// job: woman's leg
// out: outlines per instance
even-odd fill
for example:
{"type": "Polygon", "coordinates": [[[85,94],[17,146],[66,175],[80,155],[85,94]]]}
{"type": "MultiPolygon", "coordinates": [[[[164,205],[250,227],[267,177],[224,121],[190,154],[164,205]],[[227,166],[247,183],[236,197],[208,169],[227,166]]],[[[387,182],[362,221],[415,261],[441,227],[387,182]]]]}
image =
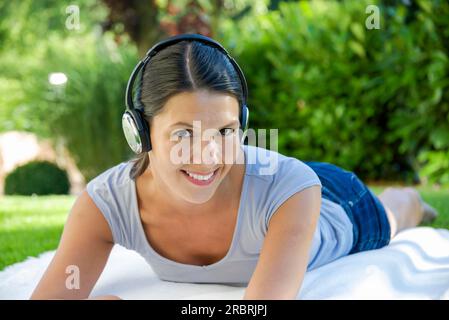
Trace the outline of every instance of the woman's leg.
{"type": "Polygon", "coordinates": [[[387,187],[378,197],[386,209],[388,219],[390,223],[391,233],[391,239],[399,232],[405,229],[415,227],[420,224],[423,218],[423,210],[422,201],[418,191],[416,189],[409,187],[399,188],[387,187]]]}

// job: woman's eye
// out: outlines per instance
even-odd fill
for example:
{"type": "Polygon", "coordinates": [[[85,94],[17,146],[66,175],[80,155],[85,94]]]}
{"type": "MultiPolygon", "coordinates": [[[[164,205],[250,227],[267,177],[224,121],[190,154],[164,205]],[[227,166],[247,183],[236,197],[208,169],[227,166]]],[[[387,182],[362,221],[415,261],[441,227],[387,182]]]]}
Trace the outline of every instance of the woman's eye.
{"type": "Polygon", "coordinates": [[[175,136],[179,138],[184,138],[191,137],[192,135],[190,131],[191,130],[180,130],[175,133],[175,136]]]}
{"type": "Polygon", "coordinates": [[[234,133],[235,129],[231,128],[224,128],[220,130],[220,133],[224,136],[228,136],[234,133]]]}

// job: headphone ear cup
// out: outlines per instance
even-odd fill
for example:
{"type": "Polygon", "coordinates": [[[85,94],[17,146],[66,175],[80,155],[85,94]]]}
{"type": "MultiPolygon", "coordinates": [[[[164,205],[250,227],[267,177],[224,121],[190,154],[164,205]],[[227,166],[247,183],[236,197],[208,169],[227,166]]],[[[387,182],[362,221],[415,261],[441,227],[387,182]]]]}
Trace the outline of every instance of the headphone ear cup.
{"type": "Polygon", "coordinates": [[[142,152],[148,152],[152,149],[150,135],[150,131],[148,123],[144,116],[143,112],[139,109],[136,110],[139,115],[138,119],[141,123],[142,129],[143,127],[141,137],[143,144],[142,152]]]}
{"type": "Polygon", "coordinates": [[[147,152],[151,150],[151,144],[149,134],[149,129],[148,124],[140,110],[137,109],[125,110],[125,112],[122,117],[122,126],[124,134],[129,146],[135,152],[133,153],[139,154],[143,152],[147,152]]]}

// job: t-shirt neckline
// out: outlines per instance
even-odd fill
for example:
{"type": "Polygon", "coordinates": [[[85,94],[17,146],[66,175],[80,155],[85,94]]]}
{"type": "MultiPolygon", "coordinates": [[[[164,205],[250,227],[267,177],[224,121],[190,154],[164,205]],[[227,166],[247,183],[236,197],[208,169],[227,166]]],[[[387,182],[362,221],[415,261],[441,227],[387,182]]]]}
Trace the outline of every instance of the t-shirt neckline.
{"type": "Polygon", "coordinates": [[[236,227],[235,225],[231,244],[229,250],[223,258],[218,261],[208,265],[197,265],[178,262],[164,257],[154,250],[146,237],[138,208],[137,195],[135,180],[131,179],[133,207],[132,213],[137,221],[139,236],[144,244],[146,250],[153,256],[165,263],[179,267],[195,269],[211,269],[223,264],[224,263],[229,260],[234,251],[238,238],[241,225],[243,205],[246,199],[248,164],[247,147],[246,145],[242,145],[245,160],[244,161],[245,169],[240,197],[239,206],[237,216],[236,227]]]}

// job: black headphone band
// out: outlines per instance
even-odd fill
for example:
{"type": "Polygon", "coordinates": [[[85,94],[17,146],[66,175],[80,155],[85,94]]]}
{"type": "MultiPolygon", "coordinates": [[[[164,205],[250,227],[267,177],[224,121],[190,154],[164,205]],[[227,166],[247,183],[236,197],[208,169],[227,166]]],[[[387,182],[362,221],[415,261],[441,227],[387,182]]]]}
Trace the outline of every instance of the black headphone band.
{"type": "Polygon", "coordinates": [[[240,79],[243,93],[243,107],[247,106],[248,90],[246,80],[242,70],[237,63],[222,45],[216,41],[205,36],[197,34],[182,34],[169,38],[158,43],[149,49],[145,56],[136,66],[132,72],[126,87],[125,98],[125,105],[128,110],[135,110],[132,91],[134,87],[135,82],[138,77],[139,73],[153,56],[163,49],[180,41],[198,41],[214,47],[218,49],[226,55],[236,71],[240,79]]]}

